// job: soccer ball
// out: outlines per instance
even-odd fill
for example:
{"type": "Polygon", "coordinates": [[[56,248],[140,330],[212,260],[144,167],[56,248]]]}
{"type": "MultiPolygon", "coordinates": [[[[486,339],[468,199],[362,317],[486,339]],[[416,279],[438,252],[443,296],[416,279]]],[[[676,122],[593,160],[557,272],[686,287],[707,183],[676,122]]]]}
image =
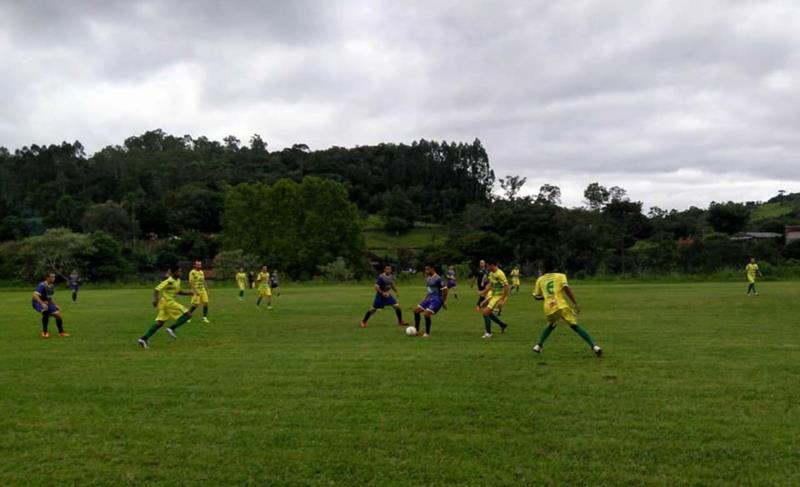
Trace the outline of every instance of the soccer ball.
{"type": "Polygon", "coordinates": [[[413,326],[408,326],[405,331],[406,335],[410,337],[417,336],[417,331],[415,327],[413,326]]]}

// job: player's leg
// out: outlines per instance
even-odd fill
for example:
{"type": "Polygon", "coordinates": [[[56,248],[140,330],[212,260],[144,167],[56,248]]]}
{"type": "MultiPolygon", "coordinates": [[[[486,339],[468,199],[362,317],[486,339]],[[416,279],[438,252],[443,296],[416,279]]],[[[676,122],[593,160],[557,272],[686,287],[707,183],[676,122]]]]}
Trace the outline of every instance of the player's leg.
{"type": "Polygon", "coordinates": [[[72,287],[72,301],[73,303],[76,302],[77,298],[77,294],[78,290],[77,286],[73,286],[75,287],[72,287]]]}
{"type": "Polygon", "coordinates": [[[201,302],[203,306],[203,317],[202,321],[205,323],[209,323],[210,322],[208,318],[209,304],[209,300],[208,295],[207,293],[203,293],[201,297],[201,302]]]}
{"type": "MultiPolygon", "coordinates": [[[[40,311],[41,313],[42,335],[43,338],[49,338],[49,330],[48,332],[49,325],[50,313],[49,309],[45,309],[40,311]]],[[[39,311],[39,309],[36,310],[39,311]]]]}
{"type": "Polygon", "coordinates": [[[367,311],[364,316],[364,317],[360,323],[361,328],[365,328],[367,327],[367,323],[370,318],[377,310],[374,306],[367,310],[367,311]]]}
{"type": "Polygon", "coordinates": [[[545,342],[557,325],[558,316],[547,316],[548,323],[541,333],[538,341],[533,348],[533,352],[540,353],[543,347],[544,342],[545,342]]]}
{"type": "Polygon", "coordinates": [[[392,305],[395,311],[395,312],[397,319],[398,325],[401,326],[407,325],[407,322],[404,321],[402,317],[402,311],[401,307],[399,303],[396,303],[392,305]]]}
{"type": "Polygon", "coordinates": [[[434,313],[429,310],[424,311],[425,327],[425,332],[424,337],[428,337],[430,336],[432,323],[431,318],[433,314],[434,313]]]}
{"type": "Polygon", "coordinates": [[[60,336],[65,337],[70,335],[64,331],[63,322],[63,317],[60,310],[56,310],[50,313],[55,319],[57,328],[60,336]]]}
{"type": "Polygon", "coordinates": [[[422,309],[420,305],[417,305],[414,309],[413,314],[414,312],[414,321],[417,332],[419,335],[419,331],[421,318],[422,309]]]}
{"type": "Polygon", "coordinates": [[[598,357],[602,355],[602,350],[593,340],[589,333],[577,323],[577,316],[573,313],[571,309],[564,309],[562,312],[562,316],[566,322],[570,325],[571,329],[576,333],[589,345],[592,350],[598,357]]]}
{"type": "MultiPolygon", "coordinates": [[[[148,340],[164,325],[164,321],[157,318],[154,322],[138,340],[139,345],[146,350],[148,347],[148,340]]],[[[161,315],[161,312],[158,313],[161,315]]]]}

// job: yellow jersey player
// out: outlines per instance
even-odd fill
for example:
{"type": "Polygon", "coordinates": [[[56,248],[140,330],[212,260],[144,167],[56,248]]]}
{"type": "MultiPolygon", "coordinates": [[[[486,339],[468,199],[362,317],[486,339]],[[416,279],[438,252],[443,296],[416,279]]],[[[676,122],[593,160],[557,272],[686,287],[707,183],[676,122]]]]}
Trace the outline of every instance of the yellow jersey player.
{"type": "Polygon", "coordinates": [[[752,257],[749,262],[746,266],[746,274],[748,282],[747,294],[748,296],[752,294],[756,296],[758,295],[755,285],[756,279],[757,276],[761,276],[761,273],[754,257],[752,257]]]}
{"type": "Polygon", "coordinates": [[[166,331],[172,339],[176,339],[175,330],[179,327],[191,320],[191,312],[176,300],[176,295],[184,295],[191,296],[193,293],[181,290],[181,280],[182,270],[177,266],[173,266],[167,278],[154,288],[153,297],[153,306],[159,310],[155,321],[146,332],[143,336],[138,339],[138,344],[144,349],[149,348],[148,341],[164,324],[168,319],[176,319],[176,321],[171,327],[167,327],[166,331]]]}
{"type": "Polygon", "coordinates": [[[486,276],[487,284],[483,292],[484,298],[479,306],[483,315],[485,331],[482,338],[487,339],[493,337],[491,323],[493,321],[499,325],[502,333],[504,333],[508,325],[499,319],[498,315],[508,298],[510,289],[509,284],[504,272],[498,267],[496,261],[492,260],[486,260],[486,266],[487,272],[486,276]]]}
{"type": "Polygon", "coordinates": [[[202,262],[198,260],[194,262],[194,267],[189,273],[189,281],[192,292],[193,293],[191,303],[190,313],[193,313],[197,307],[201,305],[203,308],[203,317],[202,321],[205,323],[211,323],[208,319],[208,302],[209,304],[208,289],[206,283],[204,272],[202,269],[202,262]]]}
{"type": "Polygon", "coordinates": [[[240,267],[239,272],[235,275],[235,279],[239,290],[239,295],[238,300],[243,301],[244,299],[244,292],[247,287],[248,283],[248,274],[244,271],[244,267],[240,267]]]}
{"type": "Polygon", "coordinates": [[[541,353],[544,342],[555,328],[560,320],[565,321],[591,348],[598,357],[602,356],[603,350],[594,343],[588,332],[581,327],[578,323],[577,315],[581,312],[573,293],[568,284],[566,274],[554,272],[555,268],[551,262],[547,261],[543,266],[545,273],[537,279],[533,294],[535,299],[544,301],[543,305],[545,317],[548,323],[542,333],[538,342],[533,348],[534,353],[541,353]],[[571,306],[567,299],[571,302],[571,306]]]}
{"type": "Polygon", "coordinates": [[[257,276],[255,282],[258,288],[258,294],[257,305],[259,307],[263,298],[267,298],[267,308],[272,311],[272,291],[270,285],[270,275],[268,271],[268,267],[266,266],[262,266],[261,270],[257,276]]]}
{"type": "Polygon", "coordinates": [[[516,293],[518,293],[521,285],[520,278],[520,271],[519,266],[515,266],[510,273],[511,279],[511,288],[514,289],[516,293]]]}

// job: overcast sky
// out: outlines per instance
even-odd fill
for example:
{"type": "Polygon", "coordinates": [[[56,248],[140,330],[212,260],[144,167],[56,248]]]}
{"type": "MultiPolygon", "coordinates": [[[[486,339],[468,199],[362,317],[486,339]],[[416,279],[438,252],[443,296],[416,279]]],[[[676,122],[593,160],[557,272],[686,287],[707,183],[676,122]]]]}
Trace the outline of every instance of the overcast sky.
{"type": "Polygon", "coordinates": [[[581,205],[583,189],[591,182],[625,187],[634,199],[666,208],[705,207],[712,200],[765,200],[781,189],[800,192],[800,0],[703,0],[393,1],[31,1],[0,0],[0,145],[13,150],[25,145],[80,140],[90,153],[151,129],[219,139],[231,133],[245,142],[256,132],[275,150],[299,142],[314,149],[427,139],[470,142],[477,137],[485,144],[497,175],[517,174],[528,177],[527,192],[536,193],[543,182],[561,186],[564,204],[581,205]]]}

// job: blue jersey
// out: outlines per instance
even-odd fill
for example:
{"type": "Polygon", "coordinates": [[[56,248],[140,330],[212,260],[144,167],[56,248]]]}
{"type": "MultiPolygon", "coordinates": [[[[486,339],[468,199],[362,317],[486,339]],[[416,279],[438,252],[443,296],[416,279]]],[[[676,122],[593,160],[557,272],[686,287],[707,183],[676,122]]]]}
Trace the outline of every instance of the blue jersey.
{"type": "Polygon", "coordinates": [[[456,279],[456,274],[455,270],[448,270],[447,275],[447,279],[450,281],[455,281],[456,279]]]}
{"type": "Polygon", "coordinates": [[[378,275],[375,282],[381,292],[389,292],[392,288],[394,284],[395,280],[393,275],[388,276],[382,273],[383,274],[378,275]]]}
{"type": "Polygon", "coordinates": [[[50,285],[45,281],[39,283],[35,289],[35,291],[40,297],[44,301],[50,301],[55,292],[54,286],[50,285]]]}
{"type": "Polygon", "coordinates": [[[438,274],[435,274],[426,278],[427,294],[430,297],[442,298],[442,290],[448,289],[442,278],[438,274]]]}

